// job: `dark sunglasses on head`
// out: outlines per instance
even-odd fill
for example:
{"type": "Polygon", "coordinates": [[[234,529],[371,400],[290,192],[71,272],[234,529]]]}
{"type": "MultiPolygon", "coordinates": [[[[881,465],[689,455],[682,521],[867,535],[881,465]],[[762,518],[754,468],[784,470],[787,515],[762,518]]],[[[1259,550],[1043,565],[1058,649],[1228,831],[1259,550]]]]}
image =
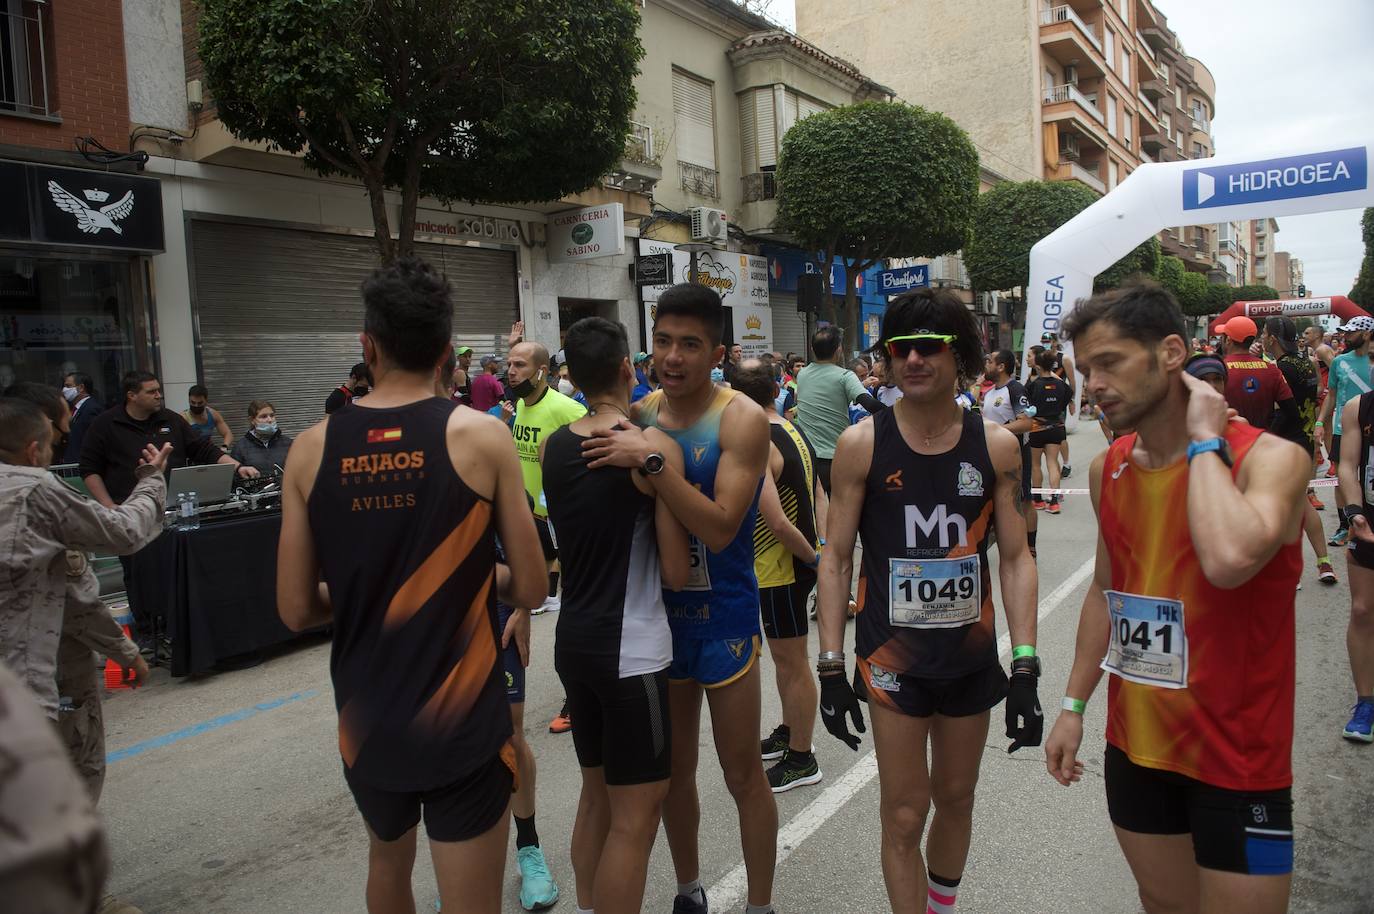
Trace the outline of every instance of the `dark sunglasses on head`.
{"type": "Polygon", "coordinates": [[[912,334],[894,337],[886,340],[886,349],[893,360],[905,361],[913,350],[923,358],[929,358],[948,351],[952,343],[958,339],[956,335],[920,332],[912,334]]]}

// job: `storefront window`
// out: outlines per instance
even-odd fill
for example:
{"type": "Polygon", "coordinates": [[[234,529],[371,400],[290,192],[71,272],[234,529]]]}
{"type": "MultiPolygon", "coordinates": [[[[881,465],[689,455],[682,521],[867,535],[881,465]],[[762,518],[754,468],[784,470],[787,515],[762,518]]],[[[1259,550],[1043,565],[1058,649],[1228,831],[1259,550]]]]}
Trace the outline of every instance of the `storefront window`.
{"type": "Polygon", "coordinates": [[[66,372],[88,373],[94,381],[98,400],[108,404],[118,399],[123,374],[136,368],[150,368],[145,310],[136,305],[132,261],[27,256],[0,251],[0,390],[19,379],[59,386],[66,372]]]}

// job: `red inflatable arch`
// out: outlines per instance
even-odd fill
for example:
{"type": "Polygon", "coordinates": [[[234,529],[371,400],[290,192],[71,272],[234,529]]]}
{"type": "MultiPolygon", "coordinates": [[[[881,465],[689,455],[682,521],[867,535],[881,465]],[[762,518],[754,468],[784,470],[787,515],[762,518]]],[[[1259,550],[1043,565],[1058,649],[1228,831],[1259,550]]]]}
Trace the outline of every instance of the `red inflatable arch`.
{"type": "Polygon", "coordinates": [[[1316,297],[1258,301],[1235,302],[1217,317],[1210,325],[1210,335],[1219,335],[1221,326],[1232,317],[1243,315],[1253,318],[1260,324],[1264,318],[1275,316],[1298,317],[1335,314],[1344,322],[1358,316],[1370,316],[1369,313],[1341,294],[1325,297],[1316,297]]]}

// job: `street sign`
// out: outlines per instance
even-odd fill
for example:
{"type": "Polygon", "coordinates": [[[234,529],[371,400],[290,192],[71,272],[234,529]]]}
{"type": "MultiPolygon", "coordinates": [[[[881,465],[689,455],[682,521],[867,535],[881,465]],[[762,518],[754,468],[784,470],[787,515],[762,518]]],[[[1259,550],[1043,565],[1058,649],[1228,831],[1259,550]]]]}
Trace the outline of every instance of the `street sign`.
{"type": "Polygon", "coordinates": [[[879,291],[884,294],[891,295],[899,294],[914,288],[929,286],[929,268],[927,264],[889,269],[878,273],[879,291]]]}
{"type": "Polygon", "coordinates": [[[1187,169],[1182,173],[1183,210],[1206,209],[1365,190],[1368,186],[1368,161],[1365,147],[1353,148],[1266,160],[1187,169]]]}
{"type": "Polygon", "coordinates": [[[647,286],[668,285],[672,284],[671,254],[667,253],[639,256],[635,262],[635,282],[637,286],[647,286]]]}

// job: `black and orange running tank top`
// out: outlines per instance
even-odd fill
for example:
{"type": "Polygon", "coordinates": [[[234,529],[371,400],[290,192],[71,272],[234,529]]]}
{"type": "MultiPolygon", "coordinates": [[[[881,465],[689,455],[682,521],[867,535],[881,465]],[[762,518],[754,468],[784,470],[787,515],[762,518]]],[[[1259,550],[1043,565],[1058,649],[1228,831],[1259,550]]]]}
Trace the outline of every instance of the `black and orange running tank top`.
{"type": "Polygon", "coordinates": [[[899,429],[895,410],[885,410],[874,416],[874,444],[860,525],[866,588],[863,608],[857,617],[856,652],[861,661],[880,671],[931,679],[954,678],[998,665],[991,582],[986,552],[993,519],[996,472],[987,448],[984,421],[978,413],[965,412],[960,439],[952,449],[939,455],[919,455],[908,446],[899,429]]]}
{"type": "Polygon", "coordinates": [[[331,669],[339,718],[339,750],[352,778],[383,790],[416,791],[445,786],[502,752],[513,730],[498,659],[495,599],[495,536],[492,504],[472,491],[457,474],[448,455],[445,430],[455,402],[434,397],[392,409],[356,407],[336,412],[328,419],[322,462],[308,502],[308,515],[318,557],[333,605],[334,624],[331,669]]]}

